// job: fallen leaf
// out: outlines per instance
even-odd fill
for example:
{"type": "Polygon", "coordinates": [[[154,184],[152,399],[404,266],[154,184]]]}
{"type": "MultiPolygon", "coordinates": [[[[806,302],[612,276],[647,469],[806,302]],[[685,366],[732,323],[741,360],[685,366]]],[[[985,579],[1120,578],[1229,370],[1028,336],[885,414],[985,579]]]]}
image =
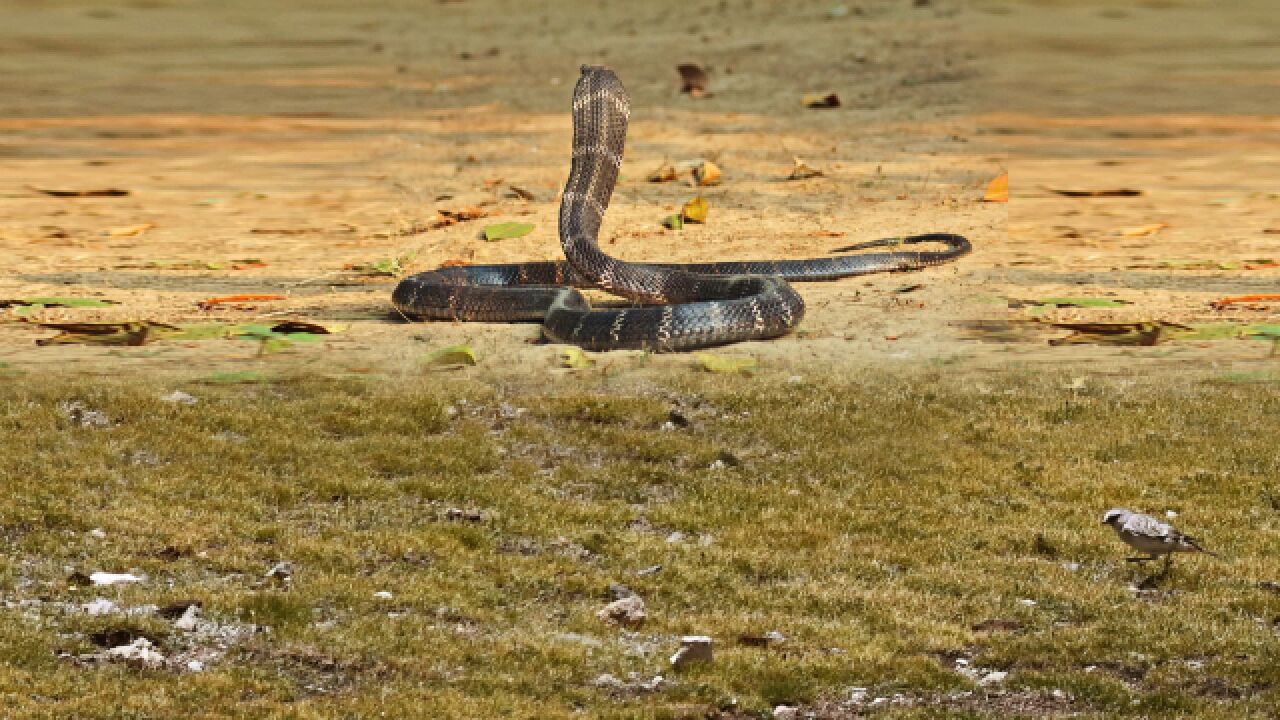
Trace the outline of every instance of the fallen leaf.
{"type": "Polygon", "coordinates": [[[1280,294],[1256,294],[1250,295],[1227,297],[1211,302],[1211,306],[1216,309],[1221,309],[1232,304],[1259,302],[1273,302],[1280,301],[1280,294]]]}
{"type": "Polygon", "coordinates": [[[58,297],[34,297],[8,300],[0,300],[0,308],[18,306],[49,307],[75,308],[80,307],[105,307],[116,304],[114,301],[92,298],[58,297]]]}
{"type": "Polygon", "coordinates": [[[143,223],[132,225],[108,229],[107,233],[109,237],[127,237],[139,235],[157,226],[153,223],[143,223]]]}
{"type": "Polygon", "coordinates": [[[677,169],[671,163],[664,161],[659,167],[647,175],[648,182],[666,182],[674,180],[678,177],[677,169]]]}
{"type": "Polygon", "coordinates": [[[793,167],[791,173],[784,179],[789,180],[800,180],[823,176],[823,171],[812,167],[808,165],[799,157],[793,157],[793,167]]]}
{"type": "Polygon", "coordinates": [[[41,188],[31,186],[27,186],[30,190],[55,197],[118,197],[130,195],[130,191],[115,188],[88,190],[60,190],[41,188]]]}
{"type": "Polygon", "coordinates": [[[559,350],[557,356],[560,366],[564,368],[577,369],[582,369],[590,367],[596,364],[596,360],[592,357],[588,355],[580,348],[574,346],[570,346],[559,350]]]}
{"type": "Polygon", "coordinates": [[[720,184],[721,173],[720,169],[714,163],[709,160],[705,160],[693,169],[693,177],[696,185],[701,186],[711,186],[720,184]]]}
{"type": "Polygon", "coordinates": [[[728,356],[702,352],[692,353],[698,362],[698,367],[705,371],[722,374],[749,374],[757,368],[757,362],[754,358],[737,356],[728,356]]]}
{"type": "Polygon", "coordinates": [[[827,94],[816,93],[818,94],[807,94],[803,95],[801,101],[804,106],[810,108],[835,108],[840,107],[840,101],[837,94],[833,93],[827,94]]]}
{"type": "Polygon", "coordinates": [[[41,327],[58,330],[60,334],[51,338],[43,338],[36,341],[37,345],[44,346],[59,344],[83,344],[140,346],[165,336],[170,333],[180,331],[179,327],[151,321],[132,321],[109,323],[40,323],[41,327]]]}
{"type": "Polygon", "coordinates": [[[451,225],[484,217],[488,214],[486,211],[476,206],[469,206],[456,210],[437,210],[438,218],[429,224],[430,228],[435,229],[451,225]]]}
{"type": "Polygon", "coordinates": [[[252,234],[300,235],[301,234],[316,233],[325,232],[320,228],[253,228],[248,231],[252,234]]]}
{"type": "Polygon", "coordinates": [[[533,193],[523,188],[513,185],[508,185],[508,188],[511,194],[525,201],[533,201],[536,199],[533,193]]]}
{"type": "Polygon", "coordinates": [[[983,199],[984,202],[1008,202],[1009,196],[1009,178],[1007,172],[990,181],[987,187],[983,199]]]}
{"type": "Polygon", "coordinates": [[[233,260],[231,267],[234,270],[241,270],[267,267],[267,263],[256,259],[247,259],[243,260],[233,260]]]}
{"type": "Polygon", "coordinates": [[[683,205],[681,212],[681,216],[683,221],[695,223],[705,223],[709,209],[709,203],[699,195],[683,205]]]}
{"type": "Polygon", "coordinates": [[[271,331],[279,334],[292,335],[298,334],[319,335],[333,334],[345,330],[347,326],[339,323],[321,324],[298,320],[287,320],[271,326],[271,331]]]}
{"type": "Polygon", "coordinates": [[[843,231],[834,231],[822,229],[813,232],[810,236],[819,237],[844,237],[847,233],[843,231]]]}
{"type": "Polygon", "coordinates": [[[199,308],[206,310],[220,304],[267,301],[286,300],[286,296],[269,294],[242,294],[237,295],[209,298],[198,303],[199,308]]]}
{"type": "Polygon", "coordinates": [[[1072,330],[1072,335],[1049,340],[1049,344],[1055,346],[1074,344],[1130,345],[1153,346],[1171,338],[1179,331],[1189,331],[1195,329],[1188,326],[1162,321],[1145,321],[1139,322],[1104,323],[1051,323],[1055,327],[1072,330]]]}
{"type": "Polygon", "coordinates": [[[505,222],[486,226],[483,231],[485,240],[492,241],[522,237],[530,233],[534,228],[534,224],[519,222],[505,222]]]}
{"type": "Polygon", "coordinates": [[[1127,237],[1140,237],[1152,235],[1169,226],[1167,223],[1154,223],[1141,226],[1126,228],[1120,231],[1121,235],[1127,237]]]}
{"type": "Polygon", "coordinates": [[[424,364],[442,369],[454,369],[469,365],[473,366],[477,364],[477,358],[472,348],[465,344],[461,344],[443,348],[431,353],[424,358],[424,364]]]}
{"type": "Polygon", "coordinates": [[[696,64],[687,63],[676,66],[682,81],[681,93],[689,93],[692,97],[699,98],[709,95],[706,90],[708,83],[708,76],[704,68],[696,64]]]}
{"type": "Polygon", "coordinates": [[[1265,234],[1280,234],[1280,227],[1272,227],[1266,228],[1262,231],[1265,234]]]}
{"type": "Polygon", "coordinates": [[[662,225],[668,229],[679,230],[683,228],[684,222],[682,215],[678,214],[674,214],[663,218],[662,225]]]}
{"type": "Polygon", "coordinates": [[[437,268],[457,267],[469,265],[469,261],[461,259],[450,259],[441,263],[437,268]]]}
{"type": "Polygon", "coordinates": [[[1244,268],[1248,270],[1268,269],[1280,267],[1280,262],[1268,260],[1258,260],[1245,264],[1244,268]]]}
{"type": "Polygon", "coordinates": [[[1131,304],[1129,301],[1106,298],[1076,297],[1061,297],[1057,298],[1047,298],[1018,301],[1011,301],[1011,306],[1025,305],[1061,307],[1092,308],[1107,308],[1120,307],[1131,304]]]}
{"type": "Polygon", "coordinates": [[[1139,196],[1143,194],[1142,190],[1128,189],[1086,190],[1044,188],[1050,192],[1069,197],[1132,197],[1139,196]]]}

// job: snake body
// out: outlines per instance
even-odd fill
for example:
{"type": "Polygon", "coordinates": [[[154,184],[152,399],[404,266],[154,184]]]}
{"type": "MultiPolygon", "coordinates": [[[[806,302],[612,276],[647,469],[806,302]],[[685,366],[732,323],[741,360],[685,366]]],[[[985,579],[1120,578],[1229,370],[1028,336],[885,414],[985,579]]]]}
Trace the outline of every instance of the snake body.
{"type": "Polygon", "coordinates": [[[743,341],[773,338],[790,332],[804,317],[804,302],[787,281],[819,281],[874,273],[914,270],[941,264],[968,253],[972,248],[965,237],[944,232],[864,242],[836,252],[932,242],[946,246],[944,250],[876,252],[815,259],[678,264],[630,263],[606,255],[596,241],[621,165],[631,101],[616,75],[608,68],[584,65],[573,95],[573,137],[571,170],[562,195],[558,229],[566,261],[444,267],[402,279],[391,298],[398,311],[411,319],[502,322],[542,322],[544,336],[552,342],[574,344],[589,350],[632,349],[679,351],[743,341]],[[593,308],[579,288],[598,288],[631,300],[636,306],[621,308],[593,308]]]}

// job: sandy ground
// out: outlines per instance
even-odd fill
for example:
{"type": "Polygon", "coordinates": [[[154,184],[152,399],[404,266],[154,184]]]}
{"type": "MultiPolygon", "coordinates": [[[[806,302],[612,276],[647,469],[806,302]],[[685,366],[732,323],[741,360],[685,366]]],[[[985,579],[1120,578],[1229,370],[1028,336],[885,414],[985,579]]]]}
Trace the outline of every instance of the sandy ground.
{"type": "MultiPolygon", "coordinates": [[[[800,286],[810,308],[800,333],[729,349],[788,373],[807,366],[938,365],[976,370],[1013,364],[1122,368],[1140,358],[1167,367],[1272,368],[1265,344],[1242,340],[1133,349],[1046,344],[1065,332],[1032,324],[1008,300],[1067,295],[1114,296],[1134,303],[1121,309],[1051,310],[1050,319],[1198,321],[1226,317],[1275,323],[1280,305],[1257,304],[1216,312],[1207,303],[1220,296],[1280,291],[1280,269],[1243,269],[1249,261],[1280,258],[1277,144],[1280,120],[1261,98],[1279,83],[1266,2],[1242,2],[1229,23],[1208,3],[973,2],[656,2],[607,6],[474,0],[433,3],[261,3],[140,0],[115,4],[7,1],[0,36],[0,299],[45,296],[103,297],[120,303],[108,309],[0,310],[0,361],[9,374],[60,368],[74,372],[259,369],[322,361],[356,372],[405,372],[431,349],[468,341],[489,373],[540,371],[555,363],[555,348],[536,344],[537,326],[398,322],[387,303],[394,282],[343,269],[402,257],[415,272],[446,261],[497,262],[558,257],[557,195],[568,166],[569,95],[581,63],[608,63],[628,86],[634,105],[626,162],[601,241],[623,258],[652,261],[809,257],[858,240],[928,231],[966,233],[977,251],[954,265],[919,273],[800,286]],[[346,324],[327,341],[260,358],[254,343],[225,340],[112,348],[35,344],[56,333],[33,323],[141,319],[169,323],[284,319],[346,324]],[[708,189],[644,180],[660,163],[712,158],[724,171],[724,183],[708,189]],[[659,221],[699,192],[712,204],[708,224],[665,231],[659,221]],[[712,97],[681,95],[675,64],[708,65],[712,97]],[[483,224],[511,219],[536,225],[528,237],[489,243],[479,238],[483,224]],[[981,203],[985,183],[1006,169],[1014,176],[1012,204],[981,203]],[[199,309],[204,298],[245,293],[282,294],[288,299],[199,309]],[[1065,198],[1043,188],[1117,189],[1141,189],[1135,198],[1065,198]],[[482,207],[485,218],[432,230],[438,210],[482,207]],[[786,182],[795,155],[824,170],[824,177],[786,182]],[[800,97],[812,92],[838,92],[841,108],[802,108],[800,97]],[[52,197],[36,189],[97,190],[128,190],[122,197],[52,197]],[[1189,269],[1188,262],[1226,263],[1227,270],[1189,269]],[[1149,236],[1125,233],[1157,222],[1167,225],[1149,236]]],[[[684,357],[652,358],[657,368],[687,364],[684,357]]],[[[635,353],[609,353],[607,363],[636,361],[635,353]]]]}

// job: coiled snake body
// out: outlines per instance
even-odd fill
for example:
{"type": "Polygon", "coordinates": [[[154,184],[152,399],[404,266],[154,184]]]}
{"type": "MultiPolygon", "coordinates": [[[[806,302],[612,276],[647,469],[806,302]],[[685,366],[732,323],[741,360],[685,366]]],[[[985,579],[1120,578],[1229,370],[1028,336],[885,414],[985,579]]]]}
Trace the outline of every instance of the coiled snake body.
{"type": "Polygon", "coordinates": [[[912,270],[937,265],[968,253],[972,247],[963,236],[939,233],[870,241],[840,251],[932,242],[946,245],[946,250],[878,252],[827,258],[672,265],[625,262],[603,253],[596,240],[621,164],[631,103],[616,74],[604,67],[584,66],[573,96],[573,127],[572,164],[560,206],[559,235],[567,261],[445,267],[404,278],[393,292],[393,305],[408,318],[498,322],[541,321],[544,335],[553,342],[573,344],[591,350],[642,348],[658,351],[677,351],[784,335],[804,317],[804,302],[787,281],[829,280],[872,273],[912,270]],[[637,307],[595,309],[577,288],[599,288],[634,301],[637,307]]]}

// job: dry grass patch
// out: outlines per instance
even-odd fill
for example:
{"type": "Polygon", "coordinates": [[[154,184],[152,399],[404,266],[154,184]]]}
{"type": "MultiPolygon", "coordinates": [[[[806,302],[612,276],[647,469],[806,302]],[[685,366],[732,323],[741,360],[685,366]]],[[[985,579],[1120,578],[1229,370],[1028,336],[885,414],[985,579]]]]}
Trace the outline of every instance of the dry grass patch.
{"type": "Polygon", "coordinates": [[[993,717],[1053,715],[1239,717],[1275,706],[1280,672],[1275,625],[1280,597],[1266,582],[1280,580],[1280,462],[1274,431],[1280,412],[1277,385],[1184,380],[1143,383],[1009,375],[975,381],[922,373],[845,382],[699,376],[617,393],[599,379],[536,391],[432,380],[395,386],[360,380],[290,379],[249,386],[184,385],[196,405],[162,400],[175,387],[139,382],[8,384],[0,388],[0,657],[0,701],[13,717],[272,717],[369,716],[494,717],[753,715],[781,703],[801,704],[822,716],[993,717]],[[1112,504],[1179,516],[1176,522],[1225,554],[1223,559],[1180,558],[1172,577],[1150,590],[1099,517],[1112,504]],[[649,622],[637,632],[612,628],[595,617],[616,582],[644,597],[649,622]],[[717,643],[715,664],[674,671],[666,663],[682,634],[710,634],[717,643]],[[102,658],[108,647],[142,638],[166,659],[150,668],[102,658]],[[99,570],[146,575],[145,583],[109,587],[86,586],[84,576],[99,570]],[[179,628],[172,609],[199,602],[200,628],[179,628]],[[292,565],[288,579],[263,577],[282,560],[292,565]],[[91,615],[85,603],[110,600],[115,610],[91,615]],[[104,414],[107,424],[85,423],[84,408],[104,414]],[[785,635],[764,647],[738,638],[785,635]],[[975,683],[995,671],[1009,673],[1001,682],[975,683]]]}

